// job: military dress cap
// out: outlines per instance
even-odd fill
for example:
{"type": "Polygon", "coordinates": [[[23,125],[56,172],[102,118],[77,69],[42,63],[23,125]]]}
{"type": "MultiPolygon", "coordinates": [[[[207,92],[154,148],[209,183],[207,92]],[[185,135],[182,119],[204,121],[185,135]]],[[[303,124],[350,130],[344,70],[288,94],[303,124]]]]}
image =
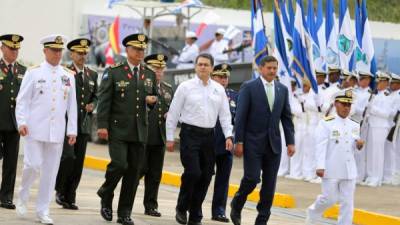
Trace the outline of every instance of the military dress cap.
{"type": "Polygon", "coordinates": [[[91,42],[89,39],[83,38],[79,38],[71,41],[67,44],[67,47],[70,51],[82,53],[86,53],[89,52],[89,48],[91,44],[91,42]]]}
{"type": "Polygon", "coordinates": [[[0,40],[2,43],[3,44],[11,48],[18,49],[20,48],[20,43],[25,39],[21,36],[16,34],[7,34],[0,36],[0,40]]]}
{"type": "Polygon", "coordinates": [[[365,71],[358,71],[358,75],[360,78],[365,77],[369,77],[373,78],[374,77],[372,73],[365,71]]]}
{"type": "Polygon", "coordinates": [[[225,33],[225,29],[221,28],[218,28],[215,33],[215,34],[219,34],[224,35],[225,33]]]}
{"type": "Polygon", "coordinates": [[[68,42],[66,36],[59,34],[53,34],[51,35],[46,36],[41,39],[40,43],[44,45],[45,49],[46,48],[63,49],[64,47],[64,43],[68,42]]]}
{"type": "Polygon", "coordinates": [[[328,68],[328,75],[330,73],[339,72],[340,73],[341,72],[341,68],[339,66],[335,65],[329,65],[328,68]]]}
{"type": "Polygon", "coordinates": [[[391,77],[390,76],[388,73],[381,71],[377,71],[376,76],[376,80],[377,82],[382,81],[389,81],[391,77]]]}
{"type": "Polygon", "coordinates": [[[185,37],[188,38],[197,39],[197,36],[195,32],[191,31],[186,31],[186,33],[185,37]]]}
{"type": "Polygon", "coordinates": [[[327,75],[326,71],[317,69],[315,70],[316,76],[326,76],[327,75]]]}
{"type": "Polygon", "coordinates": [[[162,68],[166,67],[166,62],[168,61],[168,57],[166,55],[162,54],[153,54],[144,58],[145,63],[151,66],[155,67],[162,68]]]}
{"type": "Polygon", "coordinates": [[[348,70],[344,69],[342,71],[342,79],[352,78],[352,77],[357,79],[357,75],[354,73],[348,70]]]}
{"type": "Polygon", "coordinates": [[[225,63],[221,64],[214,66],[213,73],[212,71],[212,76],[228,76],[229,78],[230,74],[231,70],[232,72],[232,67],[229,65],[225,63]]]}
{"type": "Polygon", "coordinates": [[[132,34],[125,37],[122,42],[125,47],[131,46],[137,48],[141,49],[145,49],[147,48],[148,38],[145,34],[139,33],[135,33],[137,34],[132,34]]]}
{"type": "Polygon", "coordinates": [[[390,82],[393,83],[400,83],[400,75],[393,73],[391,73],[391,78],[390,82]]]}
{"type": "Polygon", "coordinates": [[[338,91],[334,96],[335,101],[338,101],[344,103],[353,103],[353,91],[350,87],[350,89],[346,89],[338,91]]]}

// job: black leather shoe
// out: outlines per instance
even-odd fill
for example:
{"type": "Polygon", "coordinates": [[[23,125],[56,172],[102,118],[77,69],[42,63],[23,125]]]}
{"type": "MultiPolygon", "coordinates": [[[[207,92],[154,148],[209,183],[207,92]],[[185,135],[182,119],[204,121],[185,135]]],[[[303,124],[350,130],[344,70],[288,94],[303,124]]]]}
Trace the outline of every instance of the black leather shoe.
{"type": "Polygon", "coordinates": [[[119,223],[123,225],[134,225],[134,224],[133,220],[129,217],[118,217],[117,222],[118,223],[119,223]]]}
{"type": "Polygon", "coordinates": [[[62,194],[58,193],[56,193],[56,203],[66,209],[68,209],[70,206],[70,204],[66,201],[64,196],[62,194]]]}
{"type": "Polygon", "coordinates": [[[235,209],[232,203],[231,204],[231,209],[230,216],[231,220],[234,225],[241,225],[241,216],[240,212],[235,209]]]}
{"type": "Polygon", "coordinates": [[[156,209],[145,209],[145,210],[144,214],[147,215],[155,217],[161,217],[161,213],[156,209]]]}
{"type": "Polygon", "coordinates": [[[100,209],[101,216],[102,216],[104,220],[108,221],[112,221],[113,213],[111,205],[106,203],[102,200],[101,201],[101,211],[100,209]]]}
{"type": "Polygon", "coordinates": [[[188,221],[187,225],[202,225],[202,223],[200,222],[188,221]]]}
{"type": "Polygon", "coordinates": [[[176,209],[176,217],[175,217],[177,222],[180,224],[187,224],[187,215],[186,211],[181,211],[178,209],[176,209]]]}
{"type": "Polygon", "coordinates": [[[1,207],[7,209],[14,209],[16,208],[12,201],[11,200],[7,200],[5,201],[1,201],[0,206],[1,207]]]}
{"type": "Polygon", "coordinates": [[[68,205],[63,205],[63,208],[66,209],[74,210],[78,210],[80,208],[74,203],[68,203],[68,205]]]}
{"type": "Polygon", "coordinates": [[[212,220],[226,223],[228,223],[231,221],[224,215],[216,215],[218,216],[214,216],[213,215],[212,220]]]}

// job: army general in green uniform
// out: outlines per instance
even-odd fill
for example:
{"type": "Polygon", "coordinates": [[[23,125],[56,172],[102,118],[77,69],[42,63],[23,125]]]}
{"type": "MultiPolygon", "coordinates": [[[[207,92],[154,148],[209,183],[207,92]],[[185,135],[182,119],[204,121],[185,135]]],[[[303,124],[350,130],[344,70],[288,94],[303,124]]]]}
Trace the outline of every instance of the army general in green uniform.
{"type": "Polygon", "coordinates": [[[16,174],[20,137],[17,128],[15,113],[16,100],[24,74],[26,70],[26,67],[16,62],[20,48],[20,44],[23,40],[22,36],[14,34],[8,34],[0,36],[0,41],[2,42],[1,49],[3,57],[0,61],[0,159],[4,156],[2,167],[2,177],[0,191],[0,207],[11,209],[15,209],[15,205],[13,203],[13,198],[16,174]]]}
{"type": "Polygon", "coordinates": [[[64,208],[69,209],[76,210],[79,208],[76,204],[76,192],[81,178],[86,149],[91,129],[91,125],[92,113],[97,103],[97,81],[98,73],[88,68],[85,64],[91,41],[85,38],[80,38],[70,41],[67,45],[73,62],[66,67],[75,73],[75,82],[78,118],[78,133],[76,143],[72,146],[68,144],[68,138],[65,138],[61,160],[56,183],[56,202],[64,208]]]}
{"type": "Polygon", "coordinates": [[[134,224],[130,217],[134,200],[145,155],[145,143],[147,142],[148,126],[148,117],[147,112],[157,101],[157,92],[154,72],[142,63],[144,56],[144,51],[147,45],[148,38],[143,34],[133,34],[124,38],[123,44],[126,48],[127,60],[119,64],[112,66],[106,70],[102,78],[99,94],[99,102],[97,111],[98,121],[98,134],[100,138],[109,140],[109,151],[111,162],[108,164],[105,176],[105,181],[97,192],[101,199],[101,214],[104,219],[108,221],[112,221],[112,203],[114,190],[122,177],[122,181],[118,206],[118,218],[117,222],[126,225],[130,225],[134,224]]]}
{"type": "Polygon", "coordinates": [[[144,183],[145,181],[145,190],[143,203],[145,208],[145,214],[152,216],[159,217],[162,215],[158,210],[158,204],[157,200],[159,187],[161,179],[164,159],[165,147],[166,140],[165,119],[172,99],[173,93],[171,85],[163,81],[164,72],[168,58],[162,54],[154,54],[146,57],[144,61],[156,74],[156,84],[158,95],[158,100],[155,106],[149,113],[148,117],[149,121],[148,138],[146,148],[146,155],[145,164],[142,176],[145,176],[144,183]]]}

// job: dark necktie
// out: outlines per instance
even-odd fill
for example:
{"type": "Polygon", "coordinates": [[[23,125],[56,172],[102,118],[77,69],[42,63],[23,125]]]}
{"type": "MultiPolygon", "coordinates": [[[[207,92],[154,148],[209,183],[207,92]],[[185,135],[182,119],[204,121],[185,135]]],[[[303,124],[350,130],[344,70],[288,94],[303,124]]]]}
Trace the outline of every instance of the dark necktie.
{"type": "Polygon", "coordinates": [[[7,78],[10,80],[14,79],[13,78],[13,73],[12,68],[13,70],[12,64],[10,64],[8,65],[8,69],[7,78]]]}
{"type": "Polygon", "coordinates": [[[135,66],[133,69],[133,77],[136,79],[134,80],[138,80],[138,67],[135,66]]]}
{"type": "Polygon", "coordinates": [[[77,76],[78,81],[81,86],[83,85],[83,75],[82,77],[83,73],[81,72],[79,72],[77,76]]]}

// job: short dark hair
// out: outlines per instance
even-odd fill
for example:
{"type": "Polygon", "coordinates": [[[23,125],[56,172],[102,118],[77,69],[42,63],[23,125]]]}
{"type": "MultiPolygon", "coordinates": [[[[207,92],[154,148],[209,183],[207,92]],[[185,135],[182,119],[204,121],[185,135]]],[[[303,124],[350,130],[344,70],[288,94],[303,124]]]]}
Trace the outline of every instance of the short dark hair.
{"type": "Polygon", "coordinates": [[[272,62],[277,62],[278,64],[278,60],[273,56],[269,55],[265,56],[264,56],[260,61],[259,65],[262,66],[263,66],[267,63],[272,62]]]}
{"type": "Polygon", "coordinates": [[[211,66],[214,66],[214,59],[212,55],[207,53],[202,53],[198,55],[195,60],[195,64],[197,64],[199,58],[205,58],[209,60],[211,64],[211,66]]]}

